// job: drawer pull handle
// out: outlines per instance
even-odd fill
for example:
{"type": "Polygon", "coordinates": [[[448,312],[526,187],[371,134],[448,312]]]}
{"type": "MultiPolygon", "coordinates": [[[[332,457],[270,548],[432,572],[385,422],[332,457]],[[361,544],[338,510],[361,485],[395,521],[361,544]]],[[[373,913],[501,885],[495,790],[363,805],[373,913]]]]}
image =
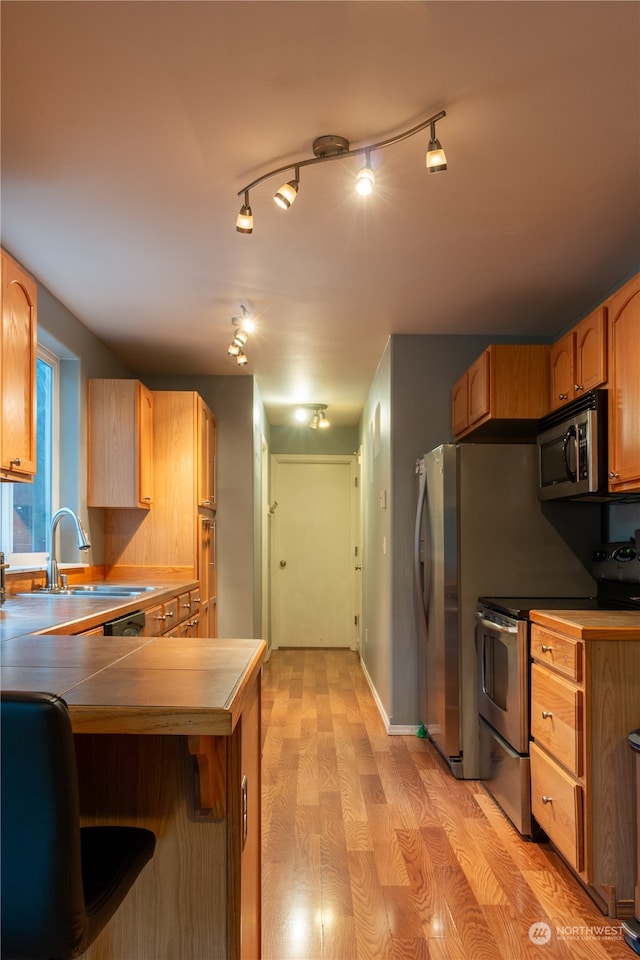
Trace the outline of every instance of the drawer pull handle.
{"type": "Polygon", "coordinates": [[[545,710],[543,710],[542,713],[542,718],[545,719],[552,718],[553,716],[553,712],[545,710]]]}
{"type": "Polygon", "coordinates": [[[190,608],[191,604],[187,602],[188,603],[182,603],[181,606],[182,609],[190,610],[190,608]]]}
{"type": "Polygon", "coordinates": [[[553,798],[549,796],[544,796],[543,794],[542,799],[543,804],[547,804],[552,802],[553,798]]]}
{"type": "Polygon", "coordinates": [[[164,621],[168,618],[167,617],[166,615],[156,615],[158,616],[154,616],[153,619],[159,621],[164,621]]]}
{"type": "Polygon", "coordinates": [[[541,649],[543,653],[548,653],[552,652],[553,648],[551,645],[542,644],[541,649]]]}

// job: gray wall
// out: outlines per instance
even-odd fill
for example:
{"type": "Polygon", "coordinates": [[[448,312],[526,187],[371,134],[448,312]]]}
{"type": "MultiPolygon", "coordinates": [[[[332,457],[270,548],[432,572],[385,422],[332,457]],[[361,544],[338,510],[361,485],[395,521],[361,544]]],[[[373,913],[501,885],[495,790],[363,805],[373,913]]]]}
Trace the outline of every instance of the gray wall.
{"type": "Polygon", "coordinates": [[[285,426],[279,425],[270,427],[270,454],[343,455],[351,455],[357,452],[359,441],[358,426],[332,426],[327,430],[312,430],[306,425],[297,425],[285,426]]]}
{"type": "Polygon", "coordinates": [[[490,343],[506,342],[505,338],[488,335],[454,336],[395,335],[390,338],[369,391],[360,428],[363,451],[363,477],[365,500],[363,524],[364,558],[362,655],[367,670],[391,724],[399,727],[416,725],[418,716],[417,663],[417,627],[413,580],[413,544],[416,498],[415,460],[422,454],[451,438],[450,393],[452,385],[490,343]],[[375,410],[380,405],[380,437],[375,436],[375,410]],[[386,489],[386,510],[380,507],[379,493],[386,489]],[[387,554],[383,555],[382,540],[387,536],[387,554]]]}
{"type": "MultiPolygon", "coordinates": [[[[86,414],[87,380],[91,378],[130,378],[134,374],[118,357],[43,286],[38,282],[38,340],[60,357],[60,403],[61,431],[59,504],[76,509],[87,524],[92,548],[89,555],[84,555],[81,561],[101,565],[104,561],[103,510],[87,508],[87,427],[86,414]],[[76,434],[80,442],[76,446],[76,434]]],[[[59,531],[60,556],[70,559],[78,555],[71,525],[62,524],[59,531]]]]}

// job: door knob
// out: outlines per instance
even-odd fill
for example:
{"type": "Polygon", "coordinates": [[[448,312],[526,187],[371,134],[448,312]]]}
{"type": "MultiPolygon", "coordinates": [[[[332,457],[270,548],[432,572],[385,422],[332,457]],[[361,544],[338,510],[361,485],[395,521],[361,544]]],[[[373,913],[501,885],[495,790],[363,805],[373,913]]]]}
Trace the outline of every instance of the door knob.
{"type": "Polygon", "coordinates": [[[285,560],[281,560],[279,564],[281,568],[287,567],[286,566],[286,562],[285,560]]]}

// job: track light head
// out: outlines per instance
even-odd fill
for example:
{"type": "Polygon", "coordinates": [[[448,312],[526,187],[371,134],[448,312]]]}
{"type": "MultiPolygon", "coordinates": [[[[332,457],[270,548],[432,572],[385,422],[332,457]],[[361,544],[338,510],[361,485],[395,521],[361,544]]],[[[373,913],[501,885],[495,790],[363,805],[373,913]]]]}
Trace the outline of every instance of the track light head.
{"type": "Polygon", "coordinates": [[[366,165],[360,169],[357,175],[356,182],[356,190],[361,196],[369,196],[373,191],[375,183],[375,174],[371,166],[369,153],[366,153],[366,165]]]}
{"type": "Polygon", "coordinates": [[[282,185],[278,190],[274,196],[274,201],[283,209],[288,210],[296,199],[299,187],[298,167],[295,167],[294,179],[282,185]]]}
{"type": "Polygon", "coordinates": [[[246,365],[248,362],[248,358],[241,349],[236,357],[236,363],[240,366],[246,365]]]}
{"type": "Polygon", "coordinates": [[[243,234],[251,234],[253,230],[253,216],[251,208],[249,204],[249,192],[247,189],[244,193],[244,201],[236,220],[236,231],[243,234]]]}
{"type": "Polygon", "coordinates": [[[446,156],[444,151],[441,146],[440,142],[435,135],[435,123],[431,123],[430,139],[426,156],[426,166],[429,173],[439,172],[447,170],[446,156]]]}

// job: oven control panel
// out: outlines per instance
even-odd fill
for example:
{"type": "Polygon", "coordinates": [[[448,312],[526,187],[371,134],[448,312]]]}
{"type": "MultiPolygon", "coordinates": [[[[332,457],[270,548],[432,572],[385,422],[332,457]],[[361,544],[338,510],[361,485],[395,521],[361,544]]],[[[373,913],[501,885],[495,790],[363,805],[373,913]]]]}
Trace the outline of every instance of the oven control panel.
{"type": "Polygon", "coordinates": [[[592,572],[594,577],[599,580],[615,580],[633,583],[640,583],[640,556],[637,552],[635,538],[627,541],[618,541],[600,545],[592,554],[592,572]]]}

